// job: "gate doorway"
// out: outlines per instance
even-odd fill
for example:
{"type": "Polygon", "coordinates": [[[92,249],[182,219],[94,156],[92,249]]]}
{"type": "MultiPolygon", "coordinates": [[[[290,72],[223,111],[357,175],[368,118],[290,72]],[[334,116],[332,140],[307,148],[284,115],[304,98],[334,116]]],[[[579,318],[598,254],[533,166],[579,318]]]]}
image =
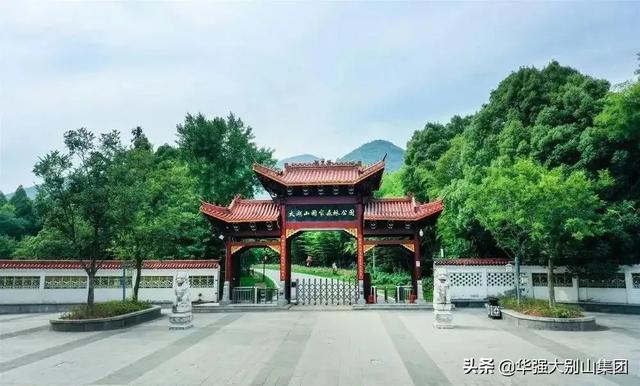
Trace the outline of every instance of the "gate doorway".
{"type": "Polygon", "coordinates": [[[301,229],[289,239],[289,253],[291,264],[291,278],[290,299],[292,304],[304,306],[352,305],[357,303],[360,296],[360,289],[357,277],[357,252],[356,239],[349,231],[342,229],[310,229],[301,229]]]}
{"type": "Polygon", "coordinates": [[[303,278],[292,282],[292,300],[295,304],[304,306],[305,305],[352,305],[357,303],[359,292],[357,279],[303,278]]]}
{"type": "Polygon", "coordinates": [[[272,278],[265,274],[264,267],[268,264],[277,264],[279,261],[279,254],[269,247],[269,242],[255,242],[245,245],[235,251],[235,257],[230,265],[231,275],[230,304],[277,304],[279,296],[279,288],[272,278]]]}

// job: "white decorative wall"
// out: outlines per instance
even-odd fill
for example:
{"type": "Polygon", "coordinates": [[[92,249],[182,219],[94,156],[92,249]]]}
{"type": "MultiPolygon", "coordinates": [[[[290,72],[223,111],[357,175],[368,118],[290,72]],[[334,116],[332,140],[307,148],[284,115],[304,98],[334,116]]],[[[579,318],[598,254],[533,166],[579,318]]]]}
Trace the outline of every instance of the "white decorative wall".
{"type": "MultiPolygon", "coordinates": [[[[0,265],[0,304],[66,304],[86,302],[87,292],[87,274],[80,268],[63,269],[55,268],[7,268],[0,265]],[[70,287],[83,281],[83,285],[78,288],[45,288],[45,280],[49,286],[70,287]],[[56,281],[50,279],[55,277],[56,281]]],[[[138,294],[139,300],[155,302],[172,302],[174,298],[172,283],[178,271],[183,271],[188,273],[191,278],[198,277],[198,280],[192,280],[191,297],[193,301],[200,299],[209,302],[218,302],[219,264],[206,268],[197,268],[181,267],[177,261],[171,268],[147,269],[142,269],[142,277],[163,277],[167,279],[159,282],[160,287],[146,289],[144,280],[138,294]]],[[[99,288],[96,284],[95,295],[95,301],[121,300],[123,293],[121,283],[122,269],[101,269],[97,272],[96,277],[104,277],[102,283],[110,288],[99,288]]],[[[128,299],[133,292],[132,284],[135,277],[135,270],[131,270],[125,289],[125,295],[128,299]]]]}
{"type": "MultiPolygon", "coordinates": [[[[497,266],[495,260],[491,260],[491,265],[481,265],[482,259],[470,259],[469,264],[463,264],[464,259],[448,259],[436,263],[434,269],[446,269],[449,274],[451,286],[451,295],[453,300],[482,300],[490,296],[500,295],[507,291],[514,289],[514,273],[506,271],[505,263],[497,266]]],[[[554,271],[558,277],[555,288],[556,300],[562,302],[602,302],[628,304],[640,304],[640,263],[639,265],[623,266],[619,268],[619,277],[613,280],[591,282],[583,281],[581,287],[579,279],[561,275],[567,271],[561,266],[554,271]]],[[[521,266],[521,274],[525,277],[523,286],[523,293],[527,296],[539,299],[548,299],[548,290],[546,284],[546,267],[540,266],[521,266]],[[542,276],[534,277],[537,273],[542,276]]]]}

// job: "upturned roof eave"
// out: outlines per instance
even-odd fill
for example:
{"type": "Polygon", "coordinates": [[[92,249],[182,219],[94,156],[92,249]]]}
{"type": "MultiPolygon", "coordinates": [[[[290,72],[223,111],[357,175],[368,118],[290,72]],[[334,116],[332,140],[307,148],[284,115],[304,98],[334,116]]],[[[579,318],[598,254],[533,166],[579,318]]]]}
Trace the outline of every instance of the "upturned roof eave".
{"type": "MultiPolygon", "coordinates": [[[[285,187],[318,186],[348,186],[357,185],[365,181],[378,173],[383,173],[385,164],[383,159],[370,165],[363,169],[358,177],[349,181],[341,180],[304,181],[300,182],[296,181],[288,181],[283,178],[286,171],[274,169],[257,163],[253,164],[252,168],[259,178],[261,177],[285,187]]],[[[343,165],[335,164],[327,165],[317,166],[318,169],[336,167],[346,167],[343,165]]],[[[295,167],[315,168],[313,164],[302,166],[295,167]]],[[[265,182],[261,180],[266,189],[265,182]]]]}
{"type": "Polygon", "coordinates": [[[215,220],[225,223],[231,224],[257,222],[277,221],[279,217],[279,213],[275,213],[271,215],[265,215],[250,217],[240,217],[234,214],[232,210],[240,201],[244,204],[264,204],[270,202],[267,200],[247,200],[235,197],[229,207],[223,207],[205,202],[201,203],[200,212],[215,220]]]}

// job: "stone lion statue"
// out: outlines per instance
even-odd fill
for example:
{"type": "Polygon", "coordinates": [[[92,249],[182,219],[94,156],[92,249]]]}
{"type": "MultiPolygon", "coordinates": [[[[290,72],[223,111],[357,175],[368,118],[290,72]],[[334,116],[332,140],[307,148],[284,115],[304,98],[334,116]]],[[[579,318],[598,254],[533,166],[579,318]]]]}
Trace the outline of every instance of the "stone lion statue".
{"type": "Polygon", "coordinates": [[[178,272],[175,279],[174,284],[174,290],[176,297],[174,303],[174,312],[191,312],[192,308],[190,292],[189,275],[185,272],[178,272]]]}
{"type": "Polygon", "coordinates": [[[449,287],[450,287],[448,276],[446,270],[438,270],[436,275],[436,279],[434,282],[434,298],[433,303],[440,304],[446,304],[451,303],[449,287]]]}

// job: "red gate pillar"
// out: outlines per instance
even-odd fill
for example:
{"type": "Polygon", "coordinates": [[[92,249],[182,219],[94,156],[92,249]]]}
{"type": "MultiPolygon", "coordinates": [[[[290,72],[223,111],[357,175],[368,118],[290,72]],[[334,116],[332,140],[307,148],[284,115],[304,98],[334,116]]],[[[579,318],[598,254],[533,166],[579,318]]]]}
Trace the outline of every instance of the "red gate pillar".
{"type": "Polygon", "coordinates": [[[290,275],[288,272],[289,266],[289,260],[287,244],[286,233],[283,229],[283,233],[280,238],[280,264],[279,268],[280,276],[280,280],[278,284],[278,304],[283,305],[288,303],[288,300],[286,296],[286,287],[288,283],[290,275]]]}
{"type": "Polygon", "coordinates": [[[417,304],[425,303],[421,274],[421,267],[420,238],[419,234],[415,232],[414,237],[414,265],[413,270],[414,288],[416,292],[417,298],[417,304]]]}
{"type": "Polygon", "coordinates": [[[230,244],[230,240],[228,237],[225,241],[225,274],[223,288],[222,298],[220,302],[222,304],[229,304],[231,301],[231,283],[233,279],[233,262],[230,244]]]}
{"type": "Polygon", "coordinates": [[[362,233],[362,229],[360,228],[357,235],[357,267],[358,287],[358,291],[359,295],[357,303],[360,304],[365,304],[366,302],[364,291],[365,260],[364,257],[364,238],[362,233]]]}
{"type": "Polygon", "coordinates": [[[364,250],[363,217],[363,206],[358,204],[358,211],[357,242],[357,266],[358,288],[358,292],[359,296],[357,302],[359,304],[365,304],[366,300],[364,290],[365,261],[364,250]]]}
{"type": "Polygon", "coordinates": [[[291,274],[292,270],[291,265],[291,257],[292,255],[291,250],[291,246],[294,238],[289,238],[286,242],[286,250],[287,262],[286,266],[285,287],[285,296],[288,303],[291,303],[292,296],[291,293],[291,274]]]}
{"type": "Polygon", "coordinates": [[[290,283],[290,269],[288,247],[286,227],[286,205],[281,205],[281,214],[280,257],[280,263],[279,267],[280,275],[280,281],[278,284],[278,304],[283,305],[288,304],[289,300],[287,296],[287,287],[290,283]]]}

